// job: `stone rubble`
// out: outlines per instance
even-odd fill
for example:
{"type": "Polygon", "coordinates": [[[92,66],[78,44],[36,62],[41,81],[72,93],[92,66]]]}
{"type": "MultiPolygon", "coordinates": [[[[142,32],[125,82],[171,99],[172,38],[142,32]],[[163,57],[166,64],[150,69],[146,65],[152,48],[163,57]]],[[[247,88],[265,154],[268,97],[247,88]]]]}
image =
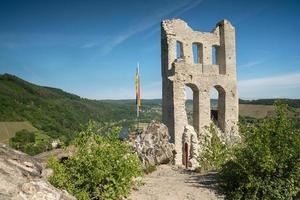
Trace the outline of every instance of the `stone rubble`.
{"type": "Polygon", "coordinates": [[[11,199],[14,200],[50,200],[75,200],[76,198],[72,196],[65,191],[60,190],[51,185],[48,181],[42,178],[43,169],[42,164],[38,162],[35,158],[23,153],[12,149],[8,147],[4,144],[0,143],[0,200],[7,200],[11,199]]]}
{"type": "Polygon", "coordinates": [[[173,144],[169,142],[170,138],[168,131],[168,129],[164,124],[152,121],[149,125],[137,134],[136,133],[130,136],[129,143],[137,154],[143,165],[145,169],[150,166],[162,164],[167,164],[172,162],[174,158],[175,153],[173,144]]]}

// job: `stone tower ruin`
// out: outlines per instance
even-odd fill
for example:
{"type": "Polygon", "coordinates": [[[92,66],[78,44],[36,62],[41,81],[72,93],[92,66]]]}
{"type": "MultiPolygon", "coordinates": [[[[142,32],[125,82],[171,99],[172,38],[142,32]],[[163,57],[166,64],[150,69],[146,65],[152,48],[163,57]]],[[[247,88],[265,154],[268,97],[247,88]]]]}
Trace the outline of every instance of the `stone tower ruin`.
{"type": "Polygon", "coordinates": [[[197,152],[199,147],[201,148],[201,138],[205,137],[213,120],[211,118],[210,91],[213,87],[217,90],[219,95],[217,117],[215,124],[225,141],[232,141],[237,132],[238,110],[238,98],[236,82],[236,60],[235,37],[235,29],[228,20],[221,20],[211,32],[202,32],[194,31],[183,21],[179,19],[161,21],[161,54],[162,76],[162,115],[163,123],[167,125],[171,138],[171,142],[175,143],[175,149],[177,153],[175,157],[175,165],[187,164],[197,152]],[[185,109],[186,97],[185,86],[192,88],[193,94],[193,128],[188,123],[187,114],[185,109]],[[213,48],[215,51],[215,59],[213,62],[213,48]],[[193,55],[196,55],[195,59],[193,55]]]}

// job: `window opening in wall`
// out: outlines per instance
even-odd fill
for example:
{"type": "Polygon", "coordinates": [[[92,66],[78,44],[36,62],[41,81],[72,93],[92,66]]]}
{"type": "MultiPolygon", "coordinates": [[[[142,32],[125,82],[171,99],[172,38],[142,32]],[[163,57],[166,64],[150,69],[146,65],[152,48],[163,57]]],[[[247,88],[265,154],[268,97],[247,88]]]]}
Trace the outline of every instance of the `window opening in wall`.
{"type": "Polygon", "coordinates": [[[203,63],[203,45],[200,43],[193,43],[192,47],[193,49],[193,55],[195,65],[197,63],[203,63]]]}
{"type": "Polygon", "coordinates": [[[193,111],[194,113],[193,104],[193,93],[192,89],[188,86],[185,86],[186,99],[185,106],[188,122],[189,125],[193,125],[193,111]]]}
{"type": "Polygon", "coordinates": [[[218,47],[214,46],[212,48],[212,64],[215,65],[217,64],[217,54],[216,56],[217,52],[217,48],[218,47]]]}
{"type": "Polygon", "coordinates": [[[211,116],[211,120],[216,124],[217,124],[218,118],[218,103],[219,95],[217,90],[213,87],[210,91],[210,102],[211,116]]]}
{"type": "Polygon", "coordinates": [[[178,41],[176,43],[176,58],[178,59],[183,58],[183,46],[182,42],[178,41]]]}

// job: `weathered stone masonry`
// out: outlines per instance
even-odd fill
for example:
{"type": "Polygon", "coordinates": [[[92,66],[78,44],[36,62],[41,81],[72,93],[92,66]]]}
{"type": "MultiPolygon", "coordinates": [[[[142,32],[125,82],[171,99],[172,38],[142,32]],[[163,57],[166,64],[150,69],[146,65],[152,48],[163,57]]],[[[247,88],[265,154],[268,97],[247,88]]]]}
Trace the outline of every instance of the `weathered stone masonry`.
{"type": "MultiPolygon", "coordinates": [[[[238,117],[238,97],[236,83],[236,61],[235,38],[235,30],[229,21],[223,20],[219,22],[212,32],[202,32],[194,31],[183,21],[179,19],[166,20],[161,23],[161,52],[162,74],[162,92],[163,98],[162,102],[163,122],[167,125],[171,137],[171,141],[175,144],[175,149],[177,153],[175,159],[175,164],[184,164],[184,159],[185,143],[187,143],[184,138],[191,138],[185,130],[189,130],[185,105],[186,97],[185,90],[185,86],[191,87],[193,93],[193,126],[199,140],[207,131],[211,122],[210,95],[210,91],[214,86],[219,93],[218,110],[218,120],[217,125],[221,131],[223,138],[229,142],[236,133],[238,117]],[[195,63],[193,56],[193,44],[197,45],[197,62],[195,63]],[[216,51],[216,60],[213,64],[213,47],[216,51]]],[[[192,142],[187,144],[190,146],[192,142]]]]}

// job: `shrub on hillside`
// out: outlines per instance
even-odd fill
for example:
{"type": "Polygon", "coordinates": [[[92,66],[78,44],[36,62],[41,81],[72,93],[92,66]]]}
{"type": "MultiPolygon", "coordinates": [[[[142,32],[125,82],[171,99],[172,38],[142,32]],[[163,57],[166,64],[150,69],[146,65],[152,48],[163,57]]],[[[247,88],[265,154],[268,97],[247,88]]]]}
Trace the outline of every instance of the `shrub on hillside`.
{"type": "Polygon", "coordinates": [[[50,177],[49,180],[53,185],[59,188],[65,189],[79,199],[87,200],[90,199],[119,199],[120,197],[128,195],[134,177],[142,175],[142,170],[141,165],[136,155],[131,150],[128,144],[119,140],[118,137],[120,130],[119,128],[114,128],[105,136],[103,136],[96,134],[95,125],[90,122],[86,130],[81,132],[75,140],[74,142],[78,149],[75,155],[64,161],[63,162],[53,159],[48,162],[48,167],[54,169],[54,176],[50,177]]]}
{"type": "Polygon", "coordinates": [[[227,162],[222,168],[218,176],[220,191],[225,194],[227,199],[284,199],[286,200],[299,199],[300,189],[300,129],[296,127],[294,122],[287,117],[287,106],[277,102],[276,107],[277,115],[271,118],[267,118],[256,126],[249,129],[244,133],[245,137],[245,142],[243,146],[235,152],[235,158],[227,162]]]}
{"type": "Polygon", "coordinates": [[[18,131],[14,137],[10,139],[9,143],[10,147],[31,155],[35,155],[48,150],[51,148],[50,141],[50,137],[42,133],[38,132],[33,132],[25,130],[20,130],[22,131],[18,131]]]}
{"type": "Polygon", "coordinates": [[[222,165],[232,157],[233,147],[228,145],[219,138],[217,132],[216,126],[212,123],[210,126],[210,131],[211,137],[206,137],[205,140],[206,140],[202,152],[199,153],[198,161],[200,166],[199,170],[202,171],[215,170],[219,170],[222,165]]]}

